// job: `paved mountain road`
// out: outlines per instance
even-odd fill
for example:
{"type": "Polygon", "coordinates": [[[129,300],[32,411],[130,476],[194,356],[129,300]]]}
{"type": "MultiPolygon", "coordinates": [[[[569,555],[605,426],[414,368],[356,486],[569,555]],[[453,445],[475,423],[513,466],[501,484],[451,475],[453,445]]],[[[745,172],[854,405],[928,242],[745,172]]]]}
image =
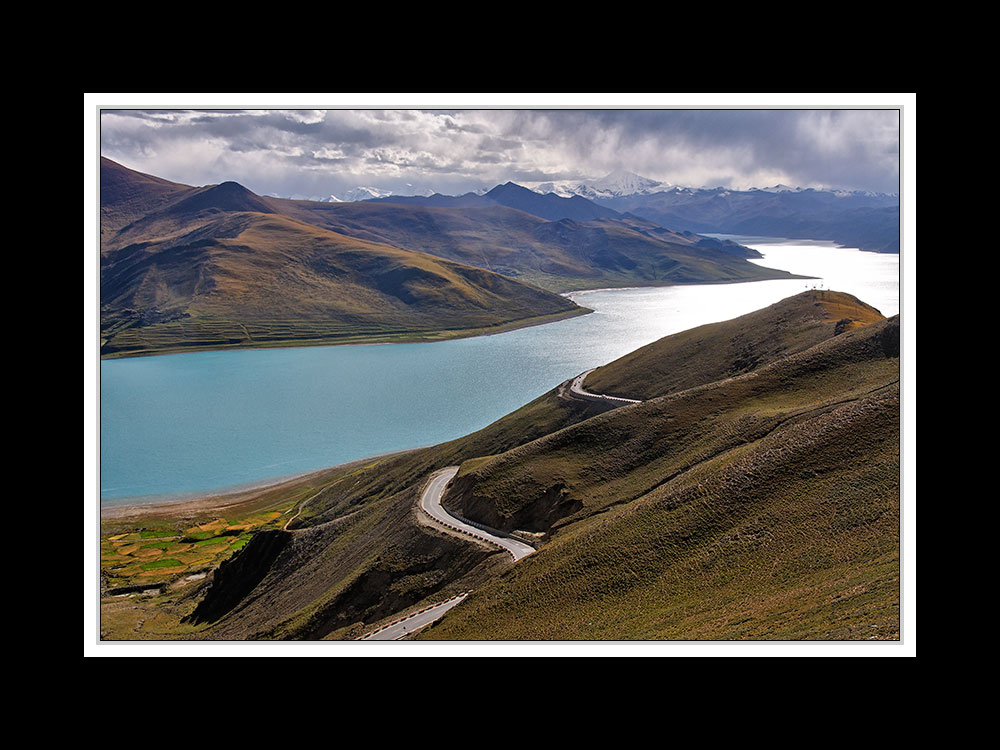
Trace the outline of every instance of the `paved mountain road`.
{"type": "MultiPolygon", "coordinates": [[[[456,534],[470,536],[498,546],[508,551],[516,562],[535,552],[534,548],[513,538],[502,536],[469,523],[450,514],[441,504],[441,499],[447,486],[460,470],[458,466],[450,466],[433,473],[419,500],[419,509],[447,530],[456,534]]],[[[404,618],[364,636],[359,640],[398,640],[434,622],[463,600],[471,592],[466,592],[451,599],[404,618]]],[[[573,380],[569,390],[572,396],[586,400],[616,403],[622,405],[642,402],[637,400],[591,393],[583,389],[583,381],[595,368],[582,373],[573,380]]]]}
{"type": "Polygon", "coordinates": [[[450,609],[463,601],[468,594],[466,593],[405,618],[381,629],[364,636],[361,640],[381,641],[398,640],[432,623],[441,617],[450,609]]]}
{"type": "Polygon", "coordinates": [[[454,466],[440,470],[433,475],[420,499],[420,508],[433,519],[451,530],[482,539],[505,549],[511,554],[515,562],[535,552],[532,546],[509,537],[499,536],[453,516],[441,506],[440,502],[445,488],[458,472],[459,468],[454,466]]]}
{"type": "Polygon", "coordinates": [[[583,384],[586,377],[597,368],[593,368],[578,375],[572,382],[570,389],[571,395],[585,400],[617,403],[622,405],[642,402],[639,400],[592,393],[584,389],[583,384]]]}
{"type": "MultiPolygon", "coordinates": [[[[421,495],[419,503],[419,509],[451,533],[464,536],[471,536],[503,548],[510,554],[515,562],[535,552],[533,547],[517,540],[507,537],[499,536],[477,527],[451,515],[440,503],[442,495],[448,484],[457,474],[459,467],[453,466],[439,470],[434,473],[421,495]]],[[[363,636],[360,640],[398,640],[432,623],[441,617],[449,610],[465,599],[469,592],[466,592],[447,601],[431,607],[397,621],[387,626],[363,636]]]]}

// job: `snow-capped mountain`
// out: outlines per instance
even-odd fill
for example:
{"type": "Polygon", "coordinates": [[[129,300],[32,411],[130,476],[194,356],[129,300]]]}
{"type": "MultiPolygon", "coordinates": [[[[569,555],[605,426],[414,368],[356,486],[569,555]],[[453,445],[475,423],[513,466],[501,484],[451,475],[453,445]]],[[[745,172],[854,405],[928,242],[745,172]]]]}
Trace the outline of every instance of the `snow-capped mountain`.
{"type": "Polygon", "coordinates": [[[360,186],[347,191],[339,195],[332,194],[327,198],[322,199],[323,202],[355,202],[381,198],[387,198],[393,195],[414,196],[420,196],[425,197],[433,195],[434,191],[429,189],[419,190],[414,190],[408,185],[401,193],[395,193],[391,190],[382,189],[368,186],[360,186]]]}
{"type": "Polygon", "coordinates": [[[372,187],[360,186],[359,187],[349,190],[339,196],[335,195],[331,195],[324,202],[354,202],[378,198],[383,198],[392,195],[392,191],[372,187]]]}
{"type": "Polygon", "coordinates": [[[608,175],[592,183],[588,187],[593,193],[593,197],[614,197],[641,194],[649,194],[666,190],[674,186],[670,183],[657,181],[630,172],[619,170],[608,175]]]}
{"type": "Polygon", "coordinates": [[[551,192],[562,197],[569,197],[576,195],[589,199],[609,199],[634,195],[645,195],[668,190],[673,187],[671,183],[662,182],[643,177],[634,173],[622,170],[617,170],[597,180],[586,182],[546,182],[529,185],[533,191],[545,194],[551,192]]]}
{"type": "Polygon", "coordinates": [[[771,187],[757,188],[751,188],[751,191],[769,192],[773,193],[786,192],[802,192],[804,188],[794,187],[779,183],[771,187]]]}
{"type": "Polygon", "coordinates": [[[891,199],[894,198],[898,200],[898,193],[888,193],[866,190],[831,190],[831,192],[839,197],[852,197],[875,198],[883,199],[887,198],[891,199]]]}
{"type": "Polygon", "coordinates": [[[898,198],[898,194],[877,192],[868,190],[852,190],[820,187],[812,188],[794,187],[783,184],[778,184],[770,187],[758,188],[750,188],[749,192],[792,193],[802,193],[806,192],[821,193],[828,193],[838,197],[852,197],[886,199],[898,198]]]}

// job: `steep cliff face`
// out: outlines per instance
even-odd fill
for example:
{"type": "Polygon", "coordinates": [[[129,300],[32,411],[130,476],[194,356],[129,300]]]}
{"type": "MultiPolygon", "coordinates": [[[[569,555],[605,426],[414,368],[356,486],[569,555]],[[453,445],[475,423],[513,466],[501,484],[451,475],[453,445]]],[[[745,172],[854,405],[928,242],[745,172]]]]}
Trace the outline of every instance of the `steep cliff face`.
{"type": "Polygon", "coordinates": [[[291,533],[279,530],[268,530],[256,534],[245,547],[228,560],[222,563],[215,572],[213,582],[203,599],[185,621],[196,623],[215,622],[236,607],[263,579],[279,555],[291,541],[291,533]]]}
{"type": "Polygon", "coordinates": [[[446,497],[446,506],[452,512],[493,529],[508,532],[519,530],[535,533],[547,531],[561,519],[582,509],[584,504],[571,496],[564,477],[557,472],[545,472],[525,478],[515,487],[509,487],[510,492],[530,498],[531,502],[512,509],[494,502],[491,497],[484,497],[477,493],[477,484],[482,481],[481,472],[471,471],[455,478],[450,485],[446,497]]]}
{"type": "MultiPolygon", "coordinates": [[[[264,577],[233,606],[232,599],[240,596],[246,587],[229,586],[230,579],[252,582],[251,574],[225,571],[218,592],[209,592],[201,606],[206,616],[215,616],[216,599],[220,610],[230,607],[226,615],[198,632],[197,637],[209,640],[309,640],[350,639],[360,636],[374,624],[424,602],[437,602],[478,586],[508,566],[509,555],[490,545],[472,544],[426,523],[415,507],[419,485],[378,499],[363,491],[349,509],[342,507],[336,518],[283,534],[290,539],[265,572],[268,552],[281,541],[262,539],[247,561],[247,568],[264,577]]],[[[349,489],[334,483],[330,490],[333,495],[349,489]]],[[[352,484],[362,476],[351,474],[352,484]]]]}

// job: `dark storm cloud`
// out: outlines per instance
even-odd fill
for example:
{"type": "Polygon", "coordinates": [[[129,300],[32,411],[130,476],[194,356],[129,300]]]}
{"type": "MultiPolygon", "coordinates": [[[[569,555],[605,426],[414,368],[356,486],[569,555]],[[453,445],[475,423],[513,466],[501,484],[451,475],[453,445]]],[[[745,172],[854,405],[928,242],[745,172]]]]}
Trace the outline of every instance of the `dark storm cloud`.
{"type": "Polygon", "coordinates": [[[899,165],[899,118],[896,110],[769,110],[641,110],[527,111],[519,113],[510,130],[530,142],[540,138],[565,150],[568,163],[612,170],[620,168],[676,183],[703,186],[732,182],[762,186],[754,177],[772,175],[778,181],[805,186],[817,185],[895,191],[899,165]]]}
{"type": "Polygon", "coordinates": [[[505,181],[593,180],[618,169],[681,185],[745,187],[785,184],[896,191],[899,171],[899,122],[896,110],[758,110],[604,109],[392,110],[161,110],[109,110],[102,113],[101,153],[132,167],[187,184],[206,184],[235,178],[257,192],[321,196],[363,184],[394,190],[469,190],[505,181]]]}

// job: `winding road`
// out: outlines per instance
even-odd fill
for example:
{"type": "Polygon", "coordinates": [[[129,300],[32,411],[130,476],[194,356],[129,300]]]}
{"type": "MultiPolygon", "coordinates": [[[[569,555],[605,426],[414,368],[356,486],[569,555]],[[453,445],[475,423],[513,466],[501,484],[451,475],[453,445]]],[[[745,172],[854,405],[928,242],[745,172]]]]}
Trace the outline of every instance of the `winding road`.
{"type": "MultiPolygon", "coordinates": [[[[474,525],[449,513],[441,504],[441,499],[447,486],[460,470],[458,466],[450,466],[434,472],[422,493],[419,502],[419,507],[428,517],[451,533],[468,536],[499,546],[508,552],[516,562],[535,552],[535,548],[517,540],[474,525]]],[[[448,600],[400,619],[362,637],[358,640],[398,640],[434,622],[459,603],[471,592],[467,591],[448,600]]],[[[585,400],[616,403],[622,405],[642,402],[637,400],[592,393],[585,390],[582,383],[595,367],[575,377],[570,386],[570,395],[585,400]]]]}
{"type": "Polygon", "coordinates": [[[452,466],[435,472],[420,498],[420,509],[433,519],[451,531],[474,537],[496,545],[508,551],[516,562],[533,553],[535,549],[529,545],[512,538],[498,535],[473,525],[450,514],[440,503],[444,490],[457,473],[460,467],[452,466]]]}
{"type": "Polygon", "coordinates": [[[585,400],[618,403],[624,405],[642,402],[639,400],[592,393],[584,389],[583,384],[586,377],[597,368],[593,368],[578,375],[572,382],[570,389],[571,395],[585,400]]]}
{"type": "Polygon", "coordinates": [[[464,593],[449,600],[421,611],[388,625],[365,636],[359,640],[384,641],[398,640],[438,620],[449,610],[465,599],[468,593],[464,593]]]}
{"type": "MultiPolygon", "coordinates": [[[[421,495],[419,503],[419,509],[450,533],[477,538],[500,547],[508,552],[515,562],[535,552],[533,547],[517,540],[492,533],[453,516],[439,504],[447,486],[457,473],[460,468],[452,465],[434,473],[421,495]]],[[[434,622],[463,600],[471,592],[466,592],[449,600],[432,606],[394,622],[359,639],[383,641],[400,639],[434,622]]]]}

